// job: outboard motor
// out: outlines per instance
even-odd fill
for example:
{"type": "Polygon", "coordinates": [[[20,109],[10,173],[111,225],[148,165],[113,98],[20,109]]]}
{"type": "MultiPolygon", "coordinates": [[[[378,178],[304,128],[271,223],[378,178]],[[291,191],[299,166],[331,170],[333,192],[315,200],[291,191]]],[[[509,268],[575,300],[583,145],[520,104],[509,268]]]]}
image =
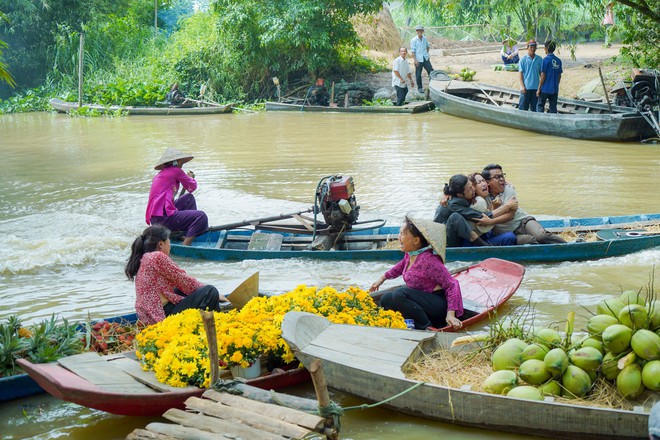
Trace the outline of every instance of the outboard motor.
{"type": "Polygon", "coordinates": [[[359,216],[360,207],[357,205],[354,193],[354,182],[352,177],[348,176],[335,175],[324,177],[317,186],[315,204],[315,211],[321,213],[326,223],[337,231],[344,232],[351,229],[352,225],[356,223],[359,216]]]}

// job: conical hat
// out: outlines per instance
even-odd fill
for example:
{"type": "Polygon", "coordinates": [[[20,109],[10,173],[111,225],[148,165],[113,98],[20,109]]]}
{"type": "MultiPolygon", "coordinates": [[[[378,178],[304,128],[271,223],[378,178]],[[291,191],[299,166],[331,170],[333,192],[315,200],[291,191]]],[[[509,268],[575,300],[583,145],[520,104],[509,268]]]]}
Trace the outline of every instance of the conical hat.
{"type": "Polygon", "coordinates": [[[185,153],[177,149],[173,148],[168,148],[157,162],[157,164],[153,169],[159,170],[163,168],[165,164],[169,163],[173,161],[178,161],[182,164],[192,160],[194,156],[185,153]]]}
{"type": "Polygon", "coordinates": [[[440,257],[445,261],[446,247],[446,228],[444,224],[434,222],[434,221],[415,218],[410,218],[410,220],[420,232],[440,257]]]}

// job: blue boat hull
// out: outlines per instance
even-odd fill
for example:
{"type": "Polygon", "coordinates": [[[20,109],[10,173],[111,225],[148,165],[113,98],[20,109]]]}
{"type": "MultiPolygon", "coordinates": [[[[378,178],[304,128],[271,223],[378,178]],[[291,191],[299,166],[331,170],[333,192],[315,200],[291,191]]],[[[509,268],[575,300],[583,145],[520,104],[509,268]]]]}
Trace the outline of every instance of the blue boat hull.
{"type": "MultiPolygon", "coordinates": [[[[44,393],[46,392],[27,374],[20,374],[12,376],[0,378],[0,401],[8,401],[44,393]]],[[[107,321],[111,323],[125,321],[132,323],[137,322],[137,315],[134,313],[124,315],[105,319],[107,321]]]]}
{"type": "MultiPolygon", "coordinates": [[[[489,258],[498,258],[516,262],[553,262],[590,260],[623,255],[654,247],[660,246],[660,235],[645,236],[590,242],[574,242],[563,244],[486,247],[473,247],[447,248],[447,262],[462,261],[479,261],[489,258]]],[[[251,250],[244,248],[254,230],[233,230],[228,233],[236,239],[243,238],[243,248],[217,248],[217,243],[227,238],[227,232],[210,232],[197,237],[191,246],[183,246],[174,242],[170,250],[173,255],[182,257],[221,261],[276,259],[287,258],[301,258],[334,261],[398,261],[403,255],[399,249],[365,249],[321,251],[305,250],[251,250]]],[[[544,227],[551,230],[574,228],[588,229],[660,222],[660,214],[645,214],[643,215],[546,220],[541,221],[544,227]]],[[[394,241],[398,235],[399,227],[383,227],[366,231],[350,232],[345,235],[354,239],[359,238],[368,243],[369,236],[387,236],[394,241]]],[[[306,237],[310,235],[283,233],[285,240],[306,237]]],[[[276,233],[265,231],[258,231],[265,233],[276,233]]]]}

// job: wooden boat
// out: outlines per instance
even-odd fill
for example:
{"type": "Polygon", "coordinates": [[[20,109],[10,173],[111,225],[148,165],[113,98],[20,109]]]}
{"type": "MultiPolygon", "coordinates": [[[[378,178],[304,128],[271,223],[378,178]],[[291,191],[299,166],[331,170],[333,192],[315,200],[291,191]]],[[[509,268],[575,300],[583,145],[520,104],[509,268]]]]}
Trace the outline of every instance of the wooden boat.
{"type": "MultiPolygon", "coordinates": [[[[396,261],[404,256],[393,242],[397,240],[399,227],[387,227],[348,232],[335,244],[334,250],[307,250],[311,242],[310,233],[279,233],[271,230],[239,229],[209,232],[195,238],[191,246],[183,246],[175,242],[171,245],[171,252],[174,256],[220,261],[255,259],[302,258],[324,260],[396,261]]],[[[613,234],[596,241],[574,242],[559,244],[447,248],[446,262],[465,261],[478,261],[493,257],[520,262],[553,262],[589,260],[624,255],[642,250],[660,246],[660,234],[630,236],[625,234],[613,234]]],[[[642,226],[660,224],[660,213],[623,216],[579,218],[567,218],[539,221],[547,229],[558,233],[564,230],[583,231],[594,231],[604,229],[638,228],[642,226]]]]}
{"type": "MultiPolygon", "coordinates": [[[[0,402],[7,401],[44,393],[44,389],[32,378],[27,373],[0,378],[0,402]]],[[[116,322],[136,323],[138,316],[134,313],[124,315],[108,318],[100,321],[106,321],[111,323],[116,322]]]]}
{"type": "MultiPolygon", "coordinates": [[[[178,388],[163,384],[157,381],[153,372],[145,372],[135,358],[133,352],[103,356],[90,352],[62,358],[55,363],[43,364],[34,364],[24,359],[19,359],[18,363],[46,392],[59,399],[118,415],[143,416],[159,416],[171,408],[185,409],[184,401],[190,397],[200,397],[206,389],[195,387],[178,388]]],[[[248,380],[247,384],[264,389],[278,389],[303,383],[309,380],[308,372],[301,367],[248,380]]]]}
{"type": "Polygon", "coordinates": [[[518,111],[519,91],[492,85],[455,81],[432,80],[429,86],[430,96],[440,111],[455,116],[498,125],[557,136],[588,140],[615,141],[625,141],[640,140],[655,136],[655,131],[635,108],[612,106],[611,112],[607,104],[559,98],[557,114],[518,111]]]}
{"type": "MultiPolygon", "coordinates": [[[[97,104],[83,104],[83,107],[103,113],[110,113],[118,111],[126,112],[129,115],[158,115],[162,116],[169,115],[192,115],[232,113],[232,104],[215,106],[195,107],[148,107],[126,106],[105,106],[97,104]]],[[[65,113],[78,109],[78,102],[66,102],[56,98],[50,100],[51,106],[60,113],[65,113]]]]}
{"type": "Polygon", "coordinates": [[[414,101],[402,106],[357,106],[341,107],[327,106],[305,105],[301,103],[273,102],[266,102],[266,111],[292,111],[315,112],[352,113],[401,113],[412,114],[425,112],[435,109],[435,104],[431,101],[414,101]]]}
{"type": "MultiPolygon", "coordinates": [[[[645,402],[644,407],[631,411],[555,402],[551,397],[541,401],[532,401],[474,391],[469,387],[451,388],[409,379],[403,372],[408,365],[423,356],[438,349],[450,349],[451,344],[461,333],[428,332],[333,324],[321,316],[298,312],[286,313],[282,326],[283,336],[305,366],[317,359],[321,360],[327,386],[361,397],[369,401],[381,402],[398,394],[402,394],[385,404],[392,409],[408,414],[477,428],[528,434],[555,438],[584,440],[619,439],[648,439],[648,417],[653,402],[645,402]]],[[[451,350],[467,349],[464,345],[451,350]]]]}

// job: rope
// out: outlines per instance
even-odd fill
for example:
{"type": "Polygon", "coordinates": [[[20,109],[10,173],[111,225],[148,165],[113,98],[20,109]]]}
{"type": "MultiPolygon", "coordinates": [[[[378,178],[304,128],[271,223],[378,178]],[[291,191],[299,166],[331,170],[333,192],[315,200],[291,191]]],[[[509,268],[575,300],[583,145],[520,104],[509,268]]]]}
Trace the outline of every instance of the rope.
{"type": "Polygon", "coordinates": [[[217,391],[224,392],[234,395],[242,395],[244,391],[237,387],[237,385],[245,385],[245,382],[238,380],[224,380],[220,379],[213,385],[213,389],[217,391]]]}
{"type": "Polygon", "coordinates": [[[389,402],[410,392],[422,385],[426,382],[420,382],[416,384],[401,392],[382,401],[371,404],[364,404],[356,406],[344,408],[344,412],[359,409],[366,409],[376,407],[389,402]]]}

